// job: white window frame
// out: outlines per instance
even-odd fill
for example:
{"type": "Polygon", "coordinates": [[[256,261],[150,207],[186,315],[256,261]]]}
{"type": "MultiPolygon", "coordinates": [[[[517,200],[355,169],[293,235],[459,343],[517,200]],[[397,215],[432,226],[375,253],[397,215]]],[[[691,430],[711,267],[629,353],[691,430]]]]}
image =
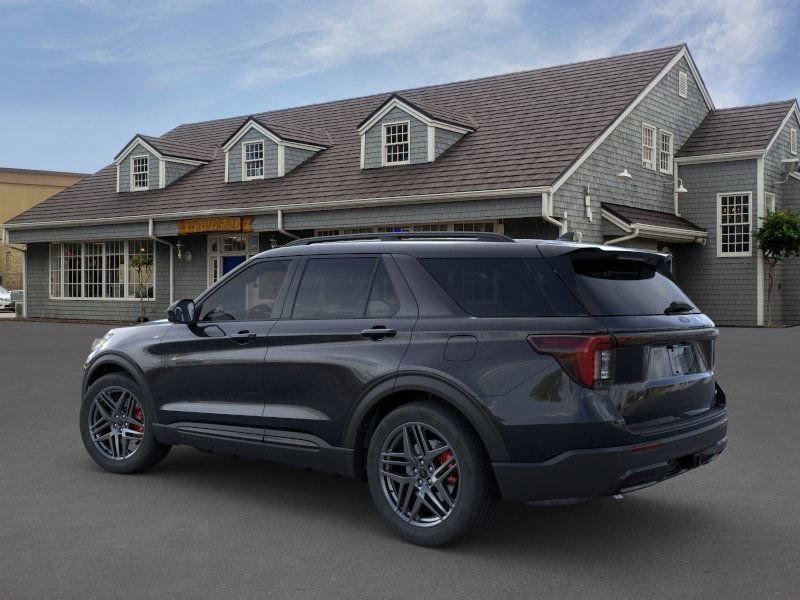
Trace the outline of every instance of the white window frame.
{"type": "Polygon", "coordinates": [[[401,120],[397,121],[387,122],[381,125],[381,142],[382,166],[397,166],[410,164],[411,154],[411,131],[410,120],[401,120]],[[402,125],[405,124],[407,128],[407,133],[408,157],[406,161],[387,162],[387,151],[388,147],[386,137],[387,128],[393,126],[402,125]]]}
{"type": "Polygon", "coordinates": [[[642,123],[641,141],[642,147],[641,151],[642,157],[642,166],[647,169],[652,170],[656,170],[658,131],[655,126],[645,122],[642,123]],[[652,131],[652,146],[646,145],[646,131],[652,131]],[[646,150],[650,150],[651,158],[648,162],[646,158],[646,150]]]}
{"type": "Polygon", "coordinates": [[[244,255],[246,260],[259,253],[258,233],[230,233],[228,234],[209,234],[207,240],[207,282],[209,286],[217,282],[223,277],[222,270],[222,259],[226,256],[239,256],[244,255]],[[238,250],[228,251],[224,250],[223,243],[223,238],[237,236],[243,237],[245,246],[244,251],[238,250]]]}
{"type": "Polygon", "coordinates": [[[264,139],[260,140],[253,140],[243,141],[241,144],[241,177],[242,181],[248,181],[260,179],[264,179],[266,172],[266,145],[264,139]],[[262,149],[261,166],[262,174],[254,176],[247,176],[247,162],[253,163],[257,162],[257,159],[248,161],[246,159],[246,146],[260,143],[262,149]]]}
{"type": "Polygon", "coordinates": [[[333,229],[317,229],[314,233],[314,237],[333,235],[346,234],[358,228],[358,233],[390,233],[398,230],[404,232],[447,231],[451,232],[458,231],[463,232],[475,227],[474,225],[479,224],[485,229],[486,225],[491,225],[492,229],[492,233],[504,234],[504,225],[497,220],[485,219],[477,219],[464,221],[438,223],[392,224],[384,224],[372,227],[347,228],[333,229]],[[435,226],[435,230],[430,228],[435,226]]]}
{"type": "MultiPolygon", "coordinates": [[[[48,265],[48,298],[52,300],[67,301],[105,301],[138,302],[140,298],[128,294],[130,269],[131,243],[134,239],[141,240],[146,238],[134,238],[130,240],[96,240],[84,242],[51,242],[49,246],[48,265]],[[124,273],[122,285],[123,297],[107,296],[107,243],[124,241],[124,273]],[[87,297],[86,292],[86,244],[102,243],[101,277],[102,297],[87,297]],[[81,272],[80,296],[65,296],[65,271],[64,248],[65,244],[79,244],[81,248],[80,274],[81,272]],[[58,273],[60,278],[58,285],[58,294],[53,294],[53,273],[58,273]],[[57,255],[59,262],[58,268],[54,270],[53,257],[53,247],[58,247],[57,255]]],[[[155,302],[157,298],[157,262],[156,245],[153,240],[148,240],[153,256],[152,282],[153,292],[153,298],[144,298],[144,302],[155,302]]]]}
{"type": "Polygon", "coordinates": [[[752,191],[738,191],[734,192],[726,192],[717,194],[716,216],[717,226],[717,257],[722,258],[747,257],[752,256],[753,246],[753,195],[752,191]],[[745,252],[733,252],[727,251],[723,252],[722,247],[722,216],[721,212],[722,202],[722,198],[732,196],[747,196],[748,200],[748,220],[746,223],[748,226],[748,236],[749,250],[745,252]]]}
{"type": "Polygon", "coordinates": [[[688,73],[682,70],[680,70],[678,74],[678,95],[682,98],[688,98],[688,73]]]}
{"type": "Polygon", "coordinates": [[[776,211],[776,194],[772,192],[765,192],[765,207],[768,215],[776,211]]]}
{"type": "Polygon", "coordinates": [[[673,174],[674,147],[674,137],[673,133],[665,130],[659,130],[658,135],[658,142],[657,155],[659,172],[667,174],[673,174]],[[662,145],[663,141],[662,136],[668,136],[669,140],[669,150],[665,151],[662,145]],[[665,161],[667,165],[666,170],[664,166],[665,161]]]}
{"type": "Polygon", "coordinates": [[[130,172],[130,191],[145,191],[149,190],[150,174],[149,175],[150,157],[151,156],[139,154],[137,155],[132,155],[129,160],[130,172]],[[135,182],[136,180],[135,176],[136,174],[134,169],[136,160],[144,158],[146,166],[147,167],[144,172],[147,178],[147,185],[143,186],[137,186],[135,182]]]}
{"type": "Polygon", "coordinates": [[[796,128],[792,127],[790,129],[790,146],[789,150],[792,155],[798,155],[798,133],[796,128]]]}

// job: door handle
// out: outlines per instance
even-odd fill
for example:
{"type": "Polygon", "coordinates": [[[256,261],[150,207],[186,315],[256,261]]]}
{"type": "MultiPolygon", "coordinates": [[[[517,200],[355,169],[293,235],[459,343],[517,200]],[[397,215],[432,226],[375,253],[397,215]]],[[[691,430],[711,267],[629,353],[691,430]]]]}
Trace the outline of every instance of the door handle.
{"type": "Polygon", "coordinates": [[[386,328],[382,326],[376,326],[372,328],[361,331],[361,336],[367,338],[374,340],[378,340],[382,339],[386,337],[393,337],[397,335],[397,330],[395,329],[386,328]]]}
{"type": "Polygon", "coordinates": [[[256,333],[244,330],[237,333],[230,334],[229,338],[233,341],[240,344],[244,344],[248,343],[256,338],[256,333]]]}

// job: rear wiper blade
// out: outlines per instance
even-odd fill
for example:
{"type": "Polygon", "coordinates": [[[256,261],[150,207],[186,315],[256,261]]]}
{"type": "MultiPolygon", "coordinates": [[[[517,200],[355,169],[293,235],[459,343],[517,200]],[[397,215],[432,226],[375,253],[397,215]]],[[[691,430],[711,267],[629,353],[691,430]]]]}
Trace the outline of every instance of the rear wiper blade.
{"type": "Polygon", "coordinates": [[[681,312],[687,312],[695,309],[694,307],[687,303],[672,301],[668,307],[664,311],[665,314],[671,314],[681,312]]]}

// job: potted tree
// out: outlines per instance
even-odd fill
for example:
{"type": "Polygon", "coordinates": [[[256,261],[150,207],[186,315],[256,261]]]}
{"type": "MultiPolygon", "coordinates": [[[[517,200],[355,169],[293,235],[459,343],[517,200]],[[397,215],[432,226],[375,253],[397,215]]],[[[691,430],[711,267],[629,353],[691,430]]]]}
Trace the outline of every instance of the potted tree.
{"type": "Polygon", "coordinates": [[[139,322],[149,321],[146,315],[147,301],[150,297],[150,293],[152,286],[153,260],[152,255],[145,249],[141,248],[134,251],[130,259],[130,266],[134,275],[134,296],[139,300],[140,310],[139,322]]]}
{"type": "Polygon", "coordinates": [[[772,325],[771,302],[774,284],[775,271],[779,263],[791,258],[800,256],[800,215],[789,210],[769,212],[762,220],[761,226],[755,234],[755,238],[768,266],[767,321],[768,326],[772,325]]]}

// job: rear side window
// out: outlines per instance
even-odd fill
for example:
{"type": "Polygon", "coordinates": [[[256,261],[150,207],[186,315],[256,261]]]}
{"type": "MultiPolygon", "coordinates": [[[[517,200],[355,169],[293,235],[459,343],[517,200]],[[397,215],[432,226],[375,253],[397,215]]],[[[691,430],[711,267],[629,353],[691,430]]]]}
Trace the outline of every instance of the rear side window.
{"type": "Polygon", "coordinates": [[[334,319],[370,317],[375,318],[394,316],[399,307],[399,301],[382,261],[369,257],[343,257],[341,258],[311,259],[307,262],[292,311],[292,319],[334,319]]]}
{"type": "Polygon", "coordinates": [[[590,313],[597,316],[665,315],[671,305],[680,309],[676,313],[698,312],[691,301],[678,286],[665,266],[661,257],[657,255],[626,253],[593,250],[577,251],[557,259],[559,265],[558,270],[590,313]]]}
{"type": "Polygon", "coordinates": [[[421,260],[422,264],[453,299],[465,312],[478,317],[538,317],[583,315],[585,311],[549,266],[544,259],[508,258],[431,258],[421,260]]]}

